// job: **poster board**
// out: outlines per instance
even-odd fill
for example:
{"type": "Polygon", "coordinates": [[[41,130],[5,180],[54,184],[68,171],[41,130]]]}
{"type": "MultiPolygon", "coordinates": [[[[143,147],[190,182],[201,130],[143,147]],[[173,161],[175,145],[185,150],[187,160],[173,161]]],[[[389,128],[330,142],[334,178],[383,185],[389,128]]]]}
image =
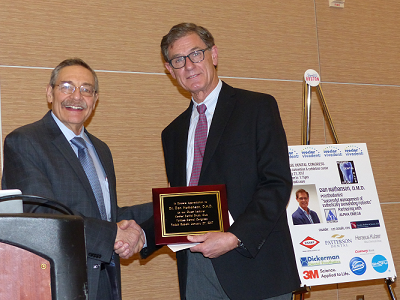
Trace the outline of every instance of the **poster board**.
{"type": "Polygon", "coordinates": [[[396,278],[396,273],[383,218],[370,162],[366,144],[362,143],[352,144],[318,145],[289,146],[289,152],[290,164],[293,181],[293,188],[287,210],[288,221],[293,243],[299,275],[302,285],[312,286],[384,278],[396,278]],[[311,215],[311,224],[304,219],[305,215],[299,209],[300,203],[307,211],[307,206],[304,202],[307,196],[304,191],[308,192],[308,209],[315,211],[311,215]],[[295,192],[301,189],[305,190],[298,192],[298,202],[295,192]]]}

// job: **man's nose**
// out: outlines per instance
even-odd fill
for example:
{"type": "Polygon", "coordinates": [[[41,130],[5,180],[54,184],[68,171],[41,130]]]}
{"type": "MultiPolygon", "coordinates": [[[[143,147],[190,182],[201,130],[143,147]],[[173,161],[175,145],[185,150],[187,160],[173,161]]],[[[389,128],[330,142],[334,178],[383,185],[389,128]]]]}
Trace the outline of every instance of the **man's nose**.
{"type": "Polygon", "coordinates": [[[76,87],[74,92],[72,94],[73,98],[80,99],[82,96],[80,90],[80,88],[76,87]]]}
{"type": "Polygon", "coordinates": [[[186,57],[186,61],[185,66],[186,69],[192,69],[194,67],[194,63],[188,58],[190,57],[186,57]]]}

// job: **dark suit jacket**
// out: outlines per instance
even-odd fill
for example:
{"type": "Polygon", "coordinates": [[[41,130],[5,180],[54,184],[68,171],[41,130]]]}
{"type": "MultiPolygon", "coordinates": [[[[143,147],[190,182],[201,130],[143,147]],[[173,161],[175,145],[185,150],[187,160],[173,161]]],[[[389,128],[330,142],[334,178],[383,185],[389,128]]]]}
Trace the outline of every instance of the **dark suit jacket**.
{"type": "MultiPolygon", "coordinates": [[[[106,270],[101,268],[101,263],[108,264],[111,260],[117,229],[115,222],[125,219],[135,219],[139,224],[148,219],[152,213],[152,207],[150,203],[136,206],[119,208],[117,204],[116,187],[116,180],[111,152],[106,144],[86,131],[95,148],[108,179],[111,204],[111,216],[112,222],[102,221],[98,207],[92,189],[78,158],[67,140],[55,122],[49,111],[41,120],[17,129],[7,136],[4,143],[4,165],[2,183],[2,189],[20,189],[25,194],[46,197],[62,202],[76,213],[84,218],[87,256],[87,265],[89,296],[89,300],[95,300],[98,294],[103,296],[109,287],[98,282],[108,282],[106,270]]],[[[24,205],[24,212],[55,213],[52,209],[41,206],[29,205],[24,205]]],[[[120,290],[120,268],[118,255],[116,255],[117,278],[120,290]]],[[[153,237],[150,230],[147,237],[149,244],[148,252],[153,246],[153,237]]],[[[151,227],[151,221],[142,224],[145,230],[151,227]]],[[[141,255],[146,256],[146,250],[141,255]]]]}
{"type": "MultiPolygon", "coordinates": [[[[292,184],[286,138],[275,99],[269,95],[237,89],[223,83],[209,132],[199,181],[199,185],[226,184],[229,210],[235,221],[229,230],[243,242],[246,249],[239,248],[212,260],[215,271],[222,286],[229,297],[234,300],[263,299],[290,292],[299,287],[299,281],[292,244],[287,222],[286,211],[292,184]]],[[[187,110],[175,119],[162,133],[162,139],[168,180],[173,187],[186,185],[186,153],[188,132],[193,103],[191,102],[187,110]]],[[[179,279],[182,299],[184,299],[186,282],[187,259],[185,250],[177,253],[179,279]]]]}
{"type": "MultiPolygon", "coordinates": [[[[292,214],[293,223],[294,225],[307,224],[311,224],[311,223],[308,218],[304,213],[300,207],[292,214]]],[[[312,219],[314,223],[320,223],[317,213],[309,209],[310,214],[312,219]]]]}

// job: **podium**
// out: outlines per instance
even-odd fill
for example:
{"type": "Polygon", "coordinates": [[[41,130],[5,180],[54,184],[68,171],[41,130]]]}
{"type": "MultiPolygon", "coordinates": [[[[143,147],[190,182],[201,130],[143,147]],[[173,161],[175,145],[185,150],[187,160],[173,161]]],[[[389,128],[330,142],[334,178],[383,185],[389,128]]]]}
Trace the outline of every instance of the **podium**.
{"type": "Polygon", "coordinates": [[[59,214],[34,214],[21,213],[17,214],[0,214],[0,261],[2,268],[0,272],[0,299],[46,299],[56,300],[87,299],[87,284],[86,257],[84,233],[84,223],[82,217],[59,214]]]}

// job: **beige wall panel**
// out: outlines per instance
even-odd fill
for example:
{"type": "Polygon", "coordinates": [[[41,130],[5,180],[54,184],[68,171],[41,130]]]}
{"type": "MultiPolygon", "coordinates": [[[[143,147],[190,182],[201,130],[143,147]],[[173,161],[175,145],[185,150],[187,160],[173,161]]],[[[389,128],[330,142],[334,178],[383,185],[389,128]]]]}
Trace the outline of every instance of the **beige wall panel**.
{"type": "Polygon", "coordinates": [[[338,300],[355,300],[357,295],[364,295],[366,299],[386,299],[390,300],[391,299],[388,293],[387,287],[384,279],[376,279],[378,280],[358,281],[360,282],[343,283],[338,285],[338,300]]]}
{"type": "Polygon", "coordinates": [[[48,110],[46,95],[46,87],[50,77],[50,70],[40,70],[13,68],[0,68],[1,102],[2,132],[4,137],[10,132],[16,128],[26,124],[31,123],[41,118],[48,110]]]}
{"type": "Polygon", "coordinates": [[[188,12],[186,3],[174,1],[167,2],[159,0],[141,1],[88,1],[84,2],[73,0],[66,5],[63,1],[40,2],[28,1],[9,2],[2,0],[0,14],[0,27],[7,29],[0,32],[0,59],[2,65],[11,65],[53,67],[66,57],[78,56],[83,58],[95,69],[143,72],[164,72],[159,47],[162,36],[168,32],[171,26],[181,22],[195,22],[204,26],[211,30],[220,49],[220,75],[230,76],[301,80],[303,72],[309,68],[318,68],[317,49],[313,1],[247,1],[244,7],[242,1],[214,1],[208,0],[192,4],[188,12]]]}
{"type": "Polygon", "coordinates": [[[316,1],[317,21],[321,68],[321,76],[324,81],[361,83],[389,84],[399,85],[400,61],[398,31],[400,27],[400,21],[398,17],[400,13],[400,2],[395,0],[379,1],[371,1],[353,0],[345,3],[344,9],[330,8],[327,1],[316,1]]]}
{"type": "MultiPolygon", "coordinates": [[[[338,299],[337,294],[338,296],[337,284],[332,284],[328,285],[316,286],[311,287],[311,291],[304,294],[303,295],[303,299],[318,300],[322,299],[327,300],[340,300],[342,299],[338,299]]],[[[300,300],[300,295],[296,295],[296,299],[293,300],[300,300]]]]}
{"type": "Polygon", "coordinates": [[[400,154],[398,150],[400,146],[400,138],[394,129],[397,123],[398,113],[400,110],[400,104],[398,100],[399,88],[395,87],[372,86],[358,85],[346,85],[322,84],[325,97],[341,143],[367,143],[368,150],[379,196],[381,202],[398,201],[393,195],[400,194],[400,188],[398,184],[400,177],[397,167],[396,162],[400,161],[400,154]]]}

